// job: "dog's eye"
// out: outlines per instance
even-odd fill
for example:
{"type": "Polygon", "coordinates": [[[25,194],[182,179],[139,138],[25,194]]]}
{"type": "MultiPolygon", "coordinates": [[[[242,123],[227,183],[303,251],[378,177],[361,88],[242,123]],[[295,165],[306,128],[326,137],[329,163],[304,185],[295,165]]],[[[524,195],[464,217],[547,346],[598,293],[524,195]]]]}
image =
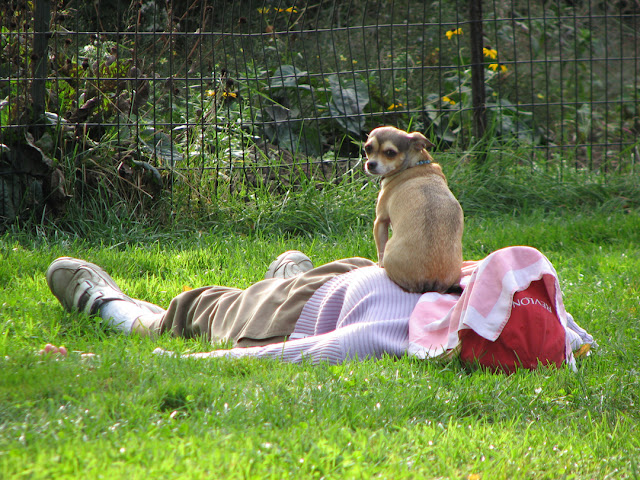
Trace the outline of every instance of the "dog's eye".
{"type": "Polygon", "coordinates": [[[398,153],[395,150],[389,149],[385,151],[385,155],[388,157],[393,157],[398,153]]]}
{"type": "Polygon", "coordinates": [[[373,148],[371,144],[369,144],[364,146],[364,149],[367,154],[370,154],[372,152],[373,148]]]}

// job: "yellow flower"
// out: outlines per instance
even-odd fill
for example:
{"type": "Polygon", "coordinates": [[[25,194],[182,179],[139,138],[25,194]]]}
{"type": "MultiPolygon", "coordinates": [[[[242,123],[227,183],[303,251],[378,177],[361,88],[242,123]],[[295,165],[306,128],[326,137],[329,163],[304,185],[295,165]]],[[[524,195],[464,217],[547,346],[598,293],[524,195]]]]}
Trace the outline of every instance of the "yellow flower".
{"type": "Polygon", "coordinates": [[[259,8],[257,9],[258,13],[263,14],[265,14],[269,12],[270,10],[270,8],[268,7],[264,8],[259,8]]]}
{"type": "Polygon", "coordinates": [[[462,28],[458,28],[454,30],[450,30],[446,32],[446,35],[449,40],[455,35],[462,35],[463,33],[463,32],[462,28]]]}
{"type": "Polygon", "coordinates": [[[237,98],[237,94],[234,92],[230,92],[224,91],[222,94],[223,97],[226,98],[237,98]]]}
{"type": "Polygon", "coordinates": [[[495,63],[489,65],[489,68],[494,71],[497,71],[498,68],[500,68],[501,72],[505,73],[508,71],[507,66],[495,63]]]}
{"type": "Polygon", "coordinates": [[[388,108],[388,110],[393,110],[398,109],[403,107],[403,104],[401,103],[397,103],[399,104],[391,104],[388,108]]]}
{"type": "Polygon", "coordinates": [[[208,97],[212,97],[216,95],[216,91],[214,90],[206,90],[205,93],[208,97]]]}
{"type": "Polygon", "coordinates": [[[451,105],[455,105],[456,103],[456,102],[447,96],[443,96],[442,99],[445,102],[447,102],[451,104],[451,105]]]}
{"type": "Polygon", "coordinates": [[[493,59],[497,59],[497,50],[494,49],[484,48],[483,49],[484,56],[493,59]]]}
{"type": "Polygon", "coordinates": [[[280,13],[286,12],[287,13],[296,13],[298,12],[296,8],[292,6],[292,7],[287,8],[285,9],[279,8],[275,9],[280,13]]]}

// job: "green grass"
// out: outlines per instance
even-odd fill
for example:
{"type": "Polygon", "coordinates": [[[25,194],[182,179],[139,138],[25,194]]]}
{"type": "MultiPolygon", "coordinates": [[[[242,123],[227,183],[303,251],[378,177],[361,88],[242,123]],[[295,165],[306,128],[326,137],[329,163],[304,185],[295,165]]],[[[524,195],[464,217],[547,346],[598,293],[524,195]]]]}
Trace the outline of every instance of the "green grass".
{"type": "Polygon", "coordinates": [[[270,361],[196,361],[152,356],[155,346],[180,351],[207,350],[205,343],[162,337],[157,342],[120,335],[85,315],[65,313],[47,289],[44,273],[50,261],[60,255],[80,256],[104,266],[129,293],[164,305],[186,285],[227,284],[243,287],[261,278],[270,260],[288,247],[307,251],[316,263],[351,255],[375,255],[368,226],[334,236],[230,235],[228,231],[168,235],[157,232],[131,245],[117,241],[79,241],[72,237],[5,235],[1,243],[0,284],[4,285],[0,305],[0,478],[373,478],[638,478],[640,377],[637,368],[639,348],[640,234],[637,211],[562,213],[538,210],[522,215],[468,216],[465,237],[465,257],[477,259],[502,246],[525,243],[541,249],[557,266],[568,310],[594,335],[601,346],[594,355],[580,363],[578,374],[567,370],[528,372],[507,376],[465,370],[459,365],[388,359],[335,366],[286,365],[270,361]],[[40,358],[34,353],[47,342],[66,345],[72,351],[95,352],[100,358],[88,362],[75,353],[63,360],[40,358]]]}
{"type": "Polygon", "coordinates": [[[218,284],[245,287],[260,279],[271,260],[285,249],[301,249],[317,264],[348,256],[376,257],[371,231],[377,185],[358,179],[327,189],[305,188],[280,197],[259,193],[251,201],[231,199],[204,217],[181,215],[169,227],[124,218],[109,210],[71,211],[61,224],[28,224],[11,229],[0,238],[0,479],[89,478],[419,478],[481,479],[640,478],[638,435],[640,388],[637,360],[640,356],[640,193],[634,178],[620,178],[597,184],[577,177],[559,184],[542,175],[474,175],[453,162],[441,162],[466,213],[464,257],[476,260],[505,245],[530,244],[545,253],[558,269],[567,309],[600,343],[594,355],[580,362],[578,372],[541,370],[505,376],[467,370],[459,364],[389,359],[332,366],[289,365],[270,361],[198,361],[152,356],[156,346],[182,353],[209,350],[206,342],[162,337],[156,341],[119,335],[95,318],[64,312],[47,288],[44,273],[52,259],[62,255],[81,257],[105,267],[128,294],[164,305],[185,287],[218,284]],[[62,344],[73,352],[65,359],[41,358],[35,353],[47,343],[62,344]],[[96,352],[97,359],[84,361],[78,352],[96,352]]]}

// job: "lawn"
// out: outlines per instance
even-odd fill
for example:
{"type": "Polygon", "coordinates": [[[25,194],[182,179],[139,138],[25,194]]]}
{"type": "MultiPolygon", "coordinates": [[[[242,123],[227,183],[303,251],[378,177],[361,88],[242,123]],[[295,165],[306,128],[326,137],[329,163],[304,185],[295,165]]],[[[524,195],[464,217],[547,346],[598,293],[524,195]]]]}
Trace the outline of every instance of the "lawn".
{"type": "Polygon", "coordinates": [[[480,258],[500,247],[519,244],[533,245],[549,257],[558,270],[568,311],[595,337],[599,345],[591,356],[579,362],[577,374],[567,369],[518,372],[511,376],[468,370],[457,364],[391,358],[332,366],[289,365],[271,361],[195,360],[153,356],[156,346],[185,353],[210,349],[204,342],[162,337],[156,341],[127,337],[105,327],[95,318],[65,312],[47,289],[44,273],[50,262],[59,255],[81,256],[106,268],[130,295],[164,305],[184,288],[216,283],[243,287],[262,278],[269,262],[285,249],[302,249],[318,264],[340,257],[359,255],[374,259],[375,251],[368,225],[333,234],[289,236],[259,233],[234,235],[232,229],[140,235],[137,242],[115,237],[79,240],[72,236],[4,234],[0,244],[0,479],[94,478],[325,478],[576,479],[639,478],[640,359],[640,231],[637,210],[585,209],[466,216],[465,258],[480,258]],[[35,353],[47,343],[63,344],[72,352],[67,359],[43,358],[35,353]],[[81,356],[79,352],[95,352],[93,360],[81,356]]]}

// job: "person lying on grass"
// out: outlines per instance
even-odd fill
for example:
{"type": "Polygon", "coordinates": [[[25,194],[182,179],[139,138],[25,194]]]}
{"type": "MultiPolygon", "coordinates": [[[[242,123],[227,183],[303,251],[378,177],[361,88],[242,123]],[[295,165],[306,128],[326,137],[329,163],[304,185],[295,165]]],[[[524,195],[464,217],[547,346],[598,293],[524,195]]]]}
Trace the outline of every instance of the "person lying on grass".
{"type": "MultiPolygon", "coordinates": [[[[473,329],[488,341],[496,341],[515,306],[526,305],[542,308],[540,315],[554,313],[554,321],[562,333],[560,354],[563,361],[573,365],[572,352],[594,343],[593,339],[564,309],[556,272],[546,257],[532,247],[509,247],[497,251],[480,261],[464,261],[461,273],[462,294],[428,292],[424,294],[406,292],[390,280],[383,269],[370,260],[357,257],[339,260],[314,268],[310,259],[299,251],[286,251],[270,265],[264,279],[244,289],[220,286],[203,287],[183,292],[174,298],[166,309],[125,295],[111,277],[96,264],[64,256],[53,261],[45,274],[49,288],[67,311],[83,311],[91,315],[99,315],[105,323],[125,333],[151,336],[166,333],[187,338],[204,336],[213,343],[230,340],[233,348],[186,355],[195,358],[249,356],[295,362],[302,361],[340,363],[346,360],[411,355],[422,358],[452,355],[460,350],[460,339],[465,330],[473,329]],[[517,293],[544,279],[545,300],[514,300],[517,293]]],[[[66,355],[66,349],[48,344],[44,351],[66,355]]],[[[156,349],[156,353],[173,353],[156,349]]]]}

